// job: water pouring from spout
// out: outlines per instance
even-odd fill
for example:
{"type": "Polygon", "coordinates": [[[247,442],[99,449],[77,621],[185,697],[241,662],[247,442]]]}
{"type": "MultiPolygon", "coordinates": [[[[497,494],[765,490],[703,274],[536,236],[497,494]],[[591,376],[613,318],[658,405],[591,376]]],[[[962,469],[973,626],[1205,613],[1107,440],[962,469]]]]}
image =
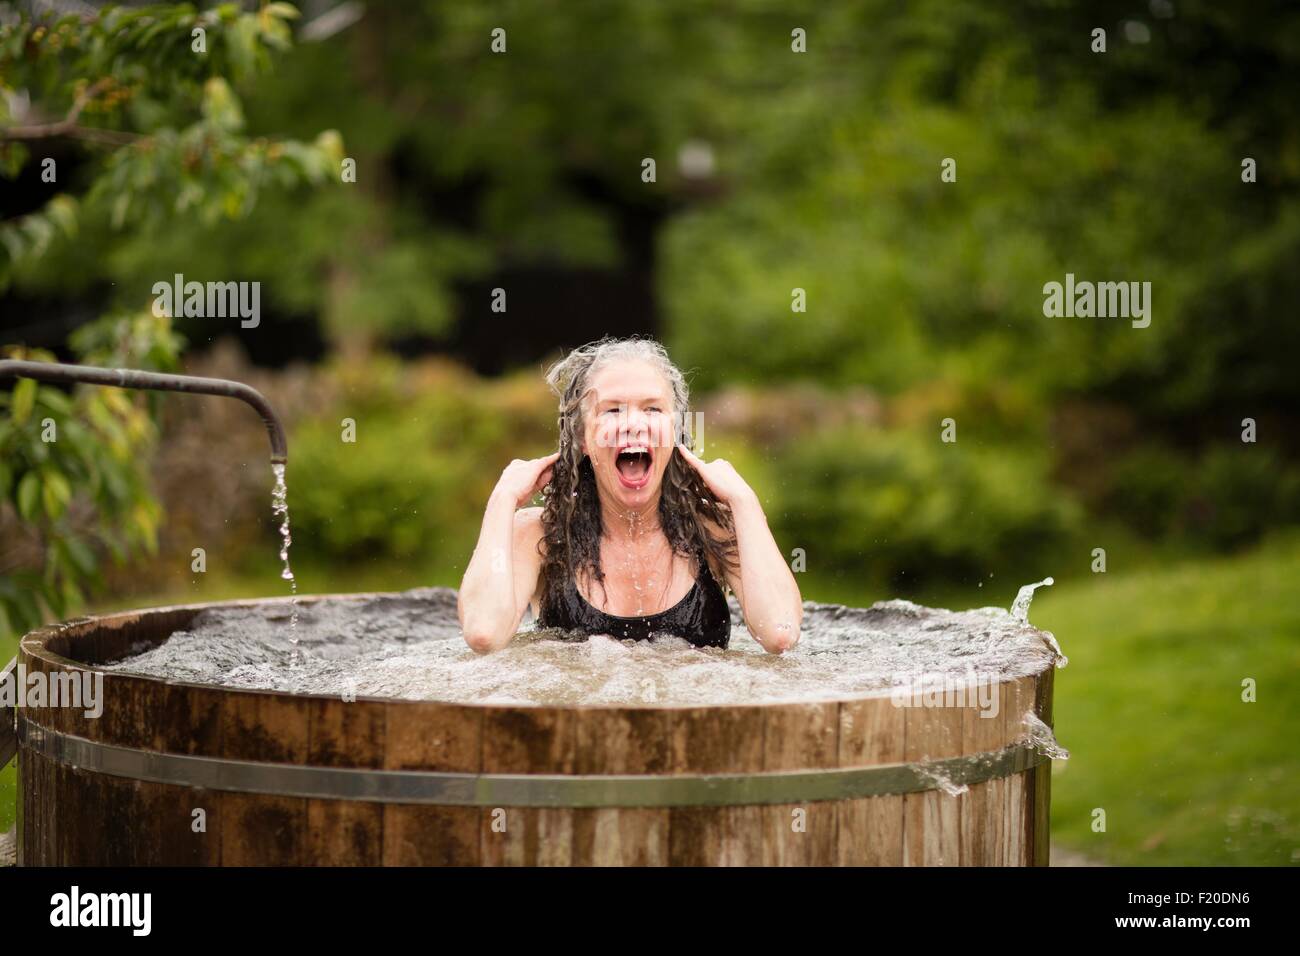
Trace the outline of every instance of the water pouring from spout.
{"type": "Polygon", "coordinates": [[[288,551],[292,540],[290,531],[284,463],[274,463],[272,467],[275,480],[272,498],[273,513],[282,518],[279,530],[282,540],[279,556],[283,564],[281,577],[290,583],[291,593],[290,640],[296,647],[298,640],[296,633],[298,618],[296,579],[290,567],[288,551]]]}

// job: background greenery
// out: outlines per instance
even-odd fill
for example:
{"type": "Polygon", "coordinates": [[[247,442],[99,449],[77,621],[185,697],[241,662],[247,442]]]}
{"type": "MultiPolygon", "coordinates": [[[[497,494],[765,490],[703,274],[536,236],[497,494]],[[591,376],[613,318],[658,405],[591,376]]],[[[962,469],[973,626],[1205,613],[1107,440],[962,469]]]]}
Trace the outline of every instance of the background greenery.
{"type": "MultiPolygon", "coordinates": [[[[698,4],[376,3],[326,37],[336,6],[323,0],[296,11],[284,4],[136,7],[58,28],[0,2],[0,86],[57,120],[84,97],[79,123],[131,137],[108,143],[70,136],[15,142],[4,130],[33,119],[0,113],[1,339],[13,354],[164,367],[244,379],[265,391],[290,424],[289,496],[300,590],[337,591],[458,583],[488,491],[506,461],[554,446],[554,406],[539,378],[544,361],[603,332],[658,334],[692,376],[709,455],[729,457],[760,493],[782,549],[806,552],[805,597],[862,604],[897,595],[952,606],[1009,604],[1019,585],[1052,574],[1032,619],[1056,632],[1072,661],[1057,680],[1056,732],[1074,756],[1054,776],[1053,836],[1062,845],[1120,864],[1296,863],[1300,837],[1295,758],[1300,492],[1296,302],[1300,300],[1300,137],[1292,96],[1300,84],[1300,13],[1283,2],[1238,10],[1206,1],[804,4],[753,0],[706,14],[698,4]],[[148,315],[151,285],[180,271],[188,279],[262,281],[260,327],[148,315]],[[1153,322],[1044,318],[1042,286],[1070,272],[1081,279],[1151,281],[1153,322]],[[210,29],[212,56],[196,59],[182,38],[196,22],[210,29]],[[38,178],[46,154],[69,172],[53,186],[38,178]],[[486,308],[494,286],[509,291],[507,314],[486,308]],[[508,54],[488,52],[493,28],[507,28],[508,54]],[[807,30],[808,53],[790,52],[792,28],[807,30]],[[357,160],[355,184],[336,175],[343,156],[357,160]],[[1089,50],[1093,27],[1107,29],[1107,53],[1089,50]],[[1259,682],[1258,703],[1240,702],[1245,677],[1259,682]],[[1093,808],[1107,809],[1108,832],[1089,830],[1093,808]],[[940,181],[943,158],[957,159],[957,182],[940,181]],[[1241,181],[1242,158],[1257,161],[1258,182],[1241,181]],[[791,312],[791,289],[806,290],[807,312],[791,312]],[[1258,442],[1241,441],[1243,418],[1257,422],[1258,442]],[[657,181],[642,181],[643,158],[657,159],[657,181]],[[700,172],[681,151],[713,158],[700,172]],[[939,441],[949,417],[959,440],[939,441]]],[[[172,395],[163,401],[27,387],[0,394],[0,654],[35,620],[113,607],[279,593],[263,436],[245,411],[172,395]],[[51,459],[36,426],[54,416],[70,442],[51,459]],[[208,573],[189,573],[194,546],[208,550],[208,573]]],[[[10,812],[11,769],[0,773],[0,825],[10,812]]]]}

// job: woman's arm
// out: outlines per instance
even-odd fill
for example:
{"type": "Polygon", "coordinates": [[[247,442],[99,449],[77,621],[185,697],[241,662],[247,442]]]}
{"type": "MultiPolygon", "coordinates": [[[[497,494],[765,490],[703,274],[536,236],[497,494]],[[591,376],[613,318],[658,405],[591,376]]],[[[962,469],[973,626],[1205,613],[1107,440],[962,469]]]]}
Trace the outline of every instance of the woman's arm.
{"type": "Polygon", "coordinates": [[[464,575],[458,595],[458,613],[464,639],[473,650],[482,654],[504,647],[514,635],[536,588],[540,565],[537,544],[541,537],[540,508],[516,510],[549,481],[558,452],[535,460],[515,460],[504,471],[489,499],[476,548],[464,575]]]}
{"type": "Polygon", "coordinates": [[[802,599],[795,579],[772,535],[757,496],[729,463],[721,459],[706,463],[682,446],[677,446],[684,459],[696,469],[712,493],[730,509],[735,527],[740,566],[738,574],[727,578],[739,600],[747,627],[767,652],[780,654],[799,641],[802,615],[802,599]]]}

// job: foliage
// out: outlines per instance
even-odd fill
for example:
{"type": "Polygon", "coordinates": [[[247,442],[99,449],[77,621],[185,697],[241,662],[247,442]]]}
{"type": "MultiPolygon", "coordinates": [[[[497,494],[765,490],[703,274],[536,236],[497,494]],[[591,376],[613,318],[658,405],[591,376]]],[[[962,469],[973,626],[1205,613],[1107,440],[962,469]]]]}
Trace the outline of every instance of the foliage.
{"type": "MultiPolygon", "coordinates": [[[[61,619],[83,603],[86,588],[98,585],[103,552],[120,561],[154,548],[161,511],[150,491],[147,472],[140,466],[158,437],[146,397],[115,388],[79,386],[71,395],[57,387],[21,378],[10,392],[0,392],[0,408],[8,411],[0,421],[0,511],[10,506],[13,514],[0,517],[0,523],[15,533],[0,578],[0,634],[23,632],[39,625],[48,614],[61,619]],[[22,546],[40,556],[34,566],[8,567],[22,546]],[[22,525],[21,542],[14,526],[15,517],[22,525]]],[[[71,345],[86,364],[165,370],[174,369],[181,342],[170,332],[170,320],[147,313],[112,315],[79,330],[71,345]]],[[[37,361],[52,361],[50,354],[15,352],[11,357],[37,361]]]]}
{"type": "Polygon", "coordinates": [[[1099,505],[1105,512],[1123,520],[1131,528],[1153,539],[1170,539],[1191,550],[1210,548],[1225,550],[1255,542],[1274,527],[1300,522],[1300,469],[1266,445],[1237,443],[1210,446],[1198,455],[1177,451],[1156,442],[1128,451],[1106,470],[1111,488],[1099,505]]]}
{"type": "Polygon", "coordinates": [[[424,560],[441,551],[463,560],[473,548],[483,508],[499,472],[513,458],[543,454],[554,442],[554,424],[539,382],[481,383],[450,367],[403,375],[396,366],[377,360],[338,369],[335,374],[352,383],[340,405],[296,429],[289,473],[290,504],[296,547],[318,559],[351,562],[377,556],[424,560]],[[344,418],[353,421],[355,441],[344,441],[344,418]]]}
{"type": "MultiPolygon", "coordinates": [[[[227,2],[200,12],[188,3],[104,8],[90,15],[21,14],[0,24],[0,173],[14,179],[34,160],[29,144],[67,139],[98,151],[76,178],[53,172],[58,191],[39,208],[0,223],[0,293],[9,283],[42,277],[59,286],[84,278],[108,240],[129,230],[158,237],[159,229],[189,220],[200,228],[249,214],[266,187],[285,189],[336,180],[342,158],[341,138],[329,130],[309,142],[248,136],[237,87],[269,69],[272,52],[288,48],[294,6],[267,2],[251,13],[227,2]],[[65,258],[89,234],[94,243],[65,258]],[[11,115],[14,104],[31,104],[21,116],[11,115]]],[[[156,437],[150,399],[111,389],[64,391],[21,379],[0,398],[9,415],[0,424],[0,495],[13,506],[12,554],[7,554],[0,580],[0,631],[33,627],[48,614],[63,618],[100,580],[101,549],[119,559],[154,548],[161,509],[148,488],[148,452],[156,437]]],[[[126,296],[128,304],[76,332],[69,343],[72,353],[91,365],[171,368],[181,346],[167,318],[137,313],[143,296],[126,296]]],[[[27,357],[53,361],[51,353],[33,353],[27,357]]]]}
{"type": "Polygon", "coordinates": [[[992,572],[1036,574],[1078,527],[1079,510],[1048,482],[1045,457],[1041,452],[1002,446],[990,449],[964,440],[945,445],[934,435],[905,430],[829,429],[787,445],[769,467],[779,480],[768,510],[776,535],[785,548],[803,547],[810,571],[845,575],[865,585],[905,577],[912,583],[947,578],[978,580],[992,572]]]}
{"type": "Polygon", "coordinates": [[[1284,460],[1273,449],[1250,445],[1218,446],[1208,451],[1200,461],[1194,482],[1189,518],[1195,536],[1221,548],[1232,548],[1255,542],[1273,528],[1300,523],[1300,468],[1284,460]]]}
{"type": "Polygon", "coordinates": [[[0,168],[13,179],[31,159],[27,144],[59,136],[109,148],[95,164],[83,195],[61,191],[41,208],[0,224],[0,290],[25,266],[47,254],[55,242],[74,238],[83,220],[104,220],[113,231],[129,226],[151,229],[182,215],[203,226],[250,213],[262,188],[321,184],[339,175],[343,143],[336,132],[326,131],[310,142],[246,136],[243,109],[234,87],[269,69],[271,51],[288,48],[291,39],[287,22],[298,13],[287,3],[269,3],[250,14],[230,2],[199,13],[190,4],[155,4],[138,8],[106,7],[93,16],[22,17],[0,30],[0,104],[20,101],[19,91],[32,100],[29,116],[63,118],[35,123],[0,112],[0,168]],[[203,30],[203,51],[195,50],[195,30],[203,30]]]}

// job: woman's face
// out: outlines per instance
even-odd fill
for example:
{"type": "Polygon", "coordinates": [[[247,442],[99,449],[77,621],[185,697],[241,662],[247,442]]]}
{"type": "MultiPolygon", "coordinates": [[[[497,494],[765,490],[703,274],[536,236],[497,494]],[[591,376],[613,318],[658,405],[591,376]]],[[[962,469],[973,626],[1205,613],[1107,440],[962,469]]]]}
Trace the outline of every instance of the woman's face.
{"type": "Polygon", "coordinates": [[[584,423],[583,450],[590,457],[601,498],[626,510],[642,511],[655,501],[675,446],[674,413],[670,384],[655,366],[642,360],[612,360],[597,367],[590,380],[584,423]]]}

